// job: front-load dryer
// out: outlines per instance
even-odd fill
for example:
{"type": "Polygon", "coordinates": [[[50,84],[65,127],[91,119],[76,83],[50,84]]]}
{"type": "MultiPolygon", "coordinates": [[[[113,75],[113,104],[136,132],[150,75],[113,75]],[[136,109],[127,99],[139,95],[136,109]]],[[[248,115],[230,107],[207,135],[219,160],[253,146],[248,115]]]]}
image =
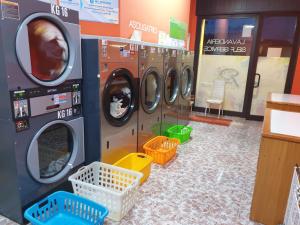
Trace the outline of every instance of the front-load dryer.
{"type": "Polygon", "coordinates": [[[102,39],[99,44],[100,74],[100,104],[101,108],[100,112],[101,124],[101,158],[104,163],[113,163],[128,154],[133,152],[137,152],[137,138],[138,94],[138,86],[139,82],[138,75],[138,45],[115,40],[108,40],[102,39]]]}
{"type": "Polygon", "coordinates": [[[161,129],[161,106],[163,95],[162,91],[163,83],[163,49],[155,47],[147,46],[139,46],[139,66],[140,88],[140,104],[138,116],[138,151],[143,151],[143,145],[150,139],[156,136],[160,135],[161,129]]]}
{"type": "Polygon", "coordinates": [[[165,49],[164,56],[164,66],[163,91],[162,112],[161,135],[167,135],[167,130],[171,127],[178,124],[178,100],[180,80],[179,75],[179,70],[178,66],[177,59],[178,50],[174,49],[165,49]]]}
{"type": "Polygon", "coordinates": [[[5,216],[19,223],[23,223],[23,212],[27,207],[67,182],[68,175],[84,162],[85,155],[84,148],[84,125],[82,116],[81,95],[82,78],[81,65],[80,32],[78,12],[62,7],[34,0],[15,0],[13,1],[1,1],[0,40],[1,55],[0,60],[0,144],[0,163],[1,167],[0,174],[1,181],[0,204],[0,213],[5,216]]]}
{"type": "Polygon", "coordinates": [[[181,61],[180,83],[180,87],[179,92],[180,92],[178,100],[179,100],[178,120],[178,124],[181,125],[188,125],[190,121],[189,117],[191,116],[191,103],[192,99],[191,98],[191,94],[193,89],[194,79],[193,65],[194,61],[194,56],[193,52],[183,50],[185,51],[182,52],[181,61]]]}

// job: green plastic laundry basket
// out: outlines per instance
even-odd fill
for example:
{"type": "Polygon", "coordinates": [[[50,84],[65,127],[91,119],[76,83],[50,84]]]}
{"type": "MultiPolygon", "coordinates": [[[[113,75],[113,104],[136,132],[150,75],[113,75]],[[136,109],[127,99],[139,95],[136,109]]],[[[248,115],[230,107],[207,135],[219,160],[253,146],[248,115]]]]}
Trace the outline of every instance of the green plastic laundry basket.
{"type": "Polygon", "coordinates": [[[178,125],[170,127],[167,131],[168,135],[168,137],[173,138],[175,138],[179,140],[181,144],[187,142],[190,138],[191,133],[193,129],[189,126],[179,125],[178,125]]]}

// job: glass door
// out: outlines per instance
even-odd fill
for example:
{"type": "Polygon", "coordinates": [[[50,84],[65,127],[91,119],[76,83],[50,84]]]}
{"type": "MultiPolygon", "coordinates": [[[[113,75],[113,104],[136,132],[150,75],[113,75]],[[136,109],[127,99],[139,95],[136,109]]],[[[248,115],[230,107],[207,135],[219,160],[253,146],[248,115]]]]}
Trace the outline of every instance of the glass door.
{"type": "Polygon", "coordinates": [[[218,18],[211,18],[203,19],[202,24],[202,28],[200,40],[199,59],[196,88],[195,102],[195,106],[201,108],[205,108],[207,99],[212,98],[213,84],[215,80],[221,80],[225,81],[224,109],[228,111],[242,113],[243,111],[244,99],[248,75],[250,59],[254,43],[254,39],[256,32],[256,27],[257,21],[256,17],[250,17],[225,16],[218,18]]]}
{"type": "Polygon", "coordinates": [[[26,18],[22,24],[17,34],[16,43],[16,51],[19,62],[24,71],[30,79],[39,84],[45,86],[56,86],[64,82],[69,76],[73,68],[75,53],[74,46],[72,46],[72,38],[61,20],[54,16],[43,13],[36,13],[26,18]]]}
{"type": "Polygon", "coordinates": [[[181,78],[181,85],[180,89],[181,95],[183,99],[189,99],[192,91],[194,75],[193,70],[190,66],[186,66],[182,71],[181,78]]]}
{"type": "Polygon", "coordinates": [[[145,73],[142,81],[141,90],[141,105],[145,112],[150,114],[156,111],[157,107],[158,108],[161,97],[161,81],[160,76],[158,70],[154,67],[150,67],[145,73]]]}
{"type": "Polygon", "coordinates": [[[292,53],[297,23],[297,16],[269,16],[267,17],[263,17],[262,28],[259,45],[259,50],[254,84],[253,85],[253,94],[250,115],[253,116],[263,116],[264,114],[267,95],[271,92],[274,93],[284,93],[288,72],[291,57],[292,53]]]}
{"type": "Polygon", "coordinates": [[[176,69],[175,68],[171,68],[167,73],[166,77],[165,78],[165,86],[164,93],[166,104],[171,105],[173,105],[175,102],[177,98],[179,91],[179,75],[176,69]]]}

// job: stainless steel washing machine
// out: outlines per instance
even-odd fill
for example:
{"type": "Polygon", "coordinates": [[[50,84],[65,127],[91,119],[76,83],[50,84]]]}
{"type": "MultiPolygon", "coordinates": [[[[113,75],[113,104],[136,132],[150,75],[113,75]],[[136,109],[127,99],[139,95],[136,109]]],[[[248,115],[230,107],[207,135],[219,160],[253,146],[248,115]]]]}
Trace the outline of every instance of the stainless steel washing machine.
{"type": "Polygon", "coordinates": [[[101,157],[103,162],[109,163],[113,163],[128,154],[133,152],[137,152],[137,132],[138,100],[138,87],[139,83],[138,74],[138,46],[134,44],[102,39],[99,44],[100,64],[100,89],[101,101],[100,106],[103,108],[100,110],[101,124],[101,157]]]}
{"type": "Polygon", "coordinates": [[[178,124],[178,103],[179,87],[180,81],[179,74],[180,72],[178,66],[177,59],[177,55],[179,54],[178,50],[174,49],[165,49],[164,56],[164,79],[163,92],[164,94],[162,106],[162,113],[161,134],[166,136],[167,129],[173,126],[178,124]]]}
{"type": "Polygon", "coordinates": [[[191,114],[191,95],[193,87],[194,79],[193,65],[194,61],[194,53],[189,51],[182,51],[182,54],[180,62],[181,66],[180,71],[180,88],[179,92],[180,92],[178,100],[179,101],[178,120],[178,124],[181,125],[188,125],[190,121],[189,118],[191,114]]]}
{"type": "Polygon", "coordinates": [[[37,200],[43,197],[66,182],[68,175],[84,162],[85,155],[84,148],[84,126],[81,109],[81,60],[79,19],[78,12],[61,7],[33,0],[15,0],[13,1],[1,1],[0,40],[1,55],[0,60],[0,132],[0,162],[1,166],[0,179],[2,179],[0,197],[0,213],[19,223],[23,223],[23,210],[37,200]]]}
{"type": "Polygon", "coordinates": [[[140,104],[138,116],[138,151],[143,151],[143,145],[150,139],[161,134],[161,106],[163,95],[162,91],[163,81],[163,49],[155,47],[147,46],[140,46],[139,51],[139,66],[140,88],[140,104]]]}

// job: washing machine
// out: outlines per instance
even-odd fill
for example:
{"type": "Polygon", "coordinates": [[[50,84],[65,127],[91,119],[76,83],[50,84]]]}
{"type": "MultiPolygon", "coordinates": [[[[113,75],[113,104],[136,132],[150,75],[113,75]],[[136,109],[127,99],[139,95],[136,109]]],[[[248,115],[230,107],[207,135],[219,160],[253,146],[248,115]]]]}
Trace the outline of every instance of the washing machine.
{"type": "Polygon", "coordinates": [[[180,54],[179,50],[175,49],[165,49],[164,54],[164,67],[163,90],[162,112],[161,135],[167,135],[167,130],[171,127],[178,124],[178,99],[179,93],[180,77],[179,64],[177,61],[177,55],[181,55],[180,54]]]}
{"type": "Polygon", "coordinates": [[[0,128],[1,132],[0,139],[0,177],[1,181],[0,204],[0,214],[5,216],[23,225],[23,211],[34,202],[50,193],[55,189],[67,182],[68,175],[75,171],[84,161],[85,156],[84,147],[84,125],[81,108],[81,89],[82,83],[79,16],[77,12],[61,7],[34,0],[18,0],[13,1],[1,1],[0,40],[1,49],[0,64],[0,128]]]}
{"type": "Polygon", "coordinates": [[[191,107],[190,103],[191,99],[191,94],[193,89],[194,77],[193,67],[194,59],[194,53],[190,51],[183,50],[181,55],[180,66],[180,85],[178,102],[179,106],[178,114],[178,124],[181,125],[188,125],[190,121],[189,118],[191,114],[191,107]]]}
{"type": "Polygon", "coordinates": [[[156,136],[160,135],[161,129],[161,106],[163,95],[162,91],[163,81],[163,50],[162,48],[147,46],[140,46],[139,51],[139,66],[140,88],[140,105],[138,113],[138,151],[143,151],[143,145],[150,139],[156,136]]]}
{"type": "Polygon", "coordinates": [[[101,39],[99,44],[100,74],[100,104],[101,108],[100,112],[101,124],[101,160],[106,163],[113,163],[130,153],[137,152],[137,130],[138,108],[138,88],[139,84],[138,69],[138,46],[129,42],[123,42],[117,39],[113,40],[101,39]]]}

